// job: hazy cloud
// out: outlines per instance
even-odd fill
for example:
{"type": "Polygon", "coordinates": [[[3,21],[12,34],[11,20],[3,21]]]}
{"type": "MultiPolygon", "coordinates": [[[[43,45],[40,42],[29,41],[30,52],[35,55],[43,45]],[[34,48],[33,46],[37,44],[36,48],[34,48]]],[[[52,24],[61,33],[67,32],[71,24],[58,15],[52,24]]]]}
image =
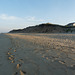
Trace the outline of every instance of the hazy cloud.
{"type": "Polygon", "coordinates": [[[32,17],[27,17],[27,20],[30,21],[35,21],[36,20],[34,16],[32,17]]]}
{"type": "Polygon", "coordinates": [[[35,22],[37,22],[46,21],[42,19],[38,19],[34,16],[29,16],[31,17],[25,17],[25,20],[35,22]]]}
{"type": "Polygon", "coordinates": [[[5,20],[12,20],[21,19],[15,16],[9,16],[5,14],[1,14],[0,17],[0,19],[5,20]]]}
{"type": "Polygon", "coordinates": [[[6,14],[1,14],[0,17],[1,20],[9,20],[7,21],[11,20],[12,22],[12,20],[19,21],[32,22],[41,22],[46,20],[36,18],[35,16],[31,16],[23,18],[18,17],[14,16],[10,16],[6,14]]]}

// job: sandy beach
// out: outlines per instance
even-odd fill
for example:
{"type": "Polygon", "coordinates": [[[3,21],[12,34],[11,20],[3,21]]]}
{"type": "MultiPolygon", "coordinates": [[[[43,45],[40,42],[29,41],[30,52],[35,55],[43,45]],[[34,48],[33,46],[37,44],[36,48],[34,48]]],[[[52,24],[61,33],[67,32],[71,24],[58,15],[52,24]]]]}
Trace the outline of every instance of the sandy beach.
{"type": "Polygon", "coordinates": [[[32,33],[34,34],[30,33],[32,34],[24,33],[26,34],[22,33],[18,33],[14,34],[6,33],[8,34],[0,34],[0,74],[3,75],[75,75],[75,34],[44,34],[36,33],[38,34],[32,33]]]}

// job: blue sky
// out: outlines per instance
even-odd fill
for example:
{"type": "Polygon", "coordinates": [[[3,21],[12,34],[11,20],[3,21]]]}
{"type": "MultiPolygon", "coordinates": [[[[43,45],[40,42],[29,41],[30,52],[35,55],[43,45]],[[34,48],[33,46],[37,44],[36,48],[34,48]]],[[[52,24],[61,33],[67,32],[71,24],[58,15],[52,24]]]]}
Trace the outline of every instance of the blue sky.
{"type": "Polygon", "coordinates": [[[75,0],[0,0],[0,32],[7,32],[13,29],[23,28],[34,25],[43,23],[47,23],[48,22],[56,24],[65,25],[68,23],[73,22],[75,22],[75,0]]]}

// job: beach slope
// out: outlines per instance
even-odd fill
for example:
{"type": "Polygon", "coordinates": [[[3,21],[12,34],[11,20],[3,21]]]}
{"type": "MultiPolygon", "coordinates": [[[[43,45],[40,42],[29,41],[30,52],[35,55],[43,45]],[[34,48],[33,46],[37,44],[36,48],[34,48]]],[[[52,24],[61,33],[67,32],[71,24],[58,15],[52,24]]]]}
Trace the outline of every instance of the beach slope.
{"type": "Polygon", "coordinates": [[[0,74],[3,75],[75,75],[75,38],[74,40],[75,36],[74,34],[41,34],[37,33],[37,34],[20,33],[14,34],[16,33],[12,34],[7,33],[9,34],[0,34],[0,43],[1,41],[0,46],[0,74]]]}

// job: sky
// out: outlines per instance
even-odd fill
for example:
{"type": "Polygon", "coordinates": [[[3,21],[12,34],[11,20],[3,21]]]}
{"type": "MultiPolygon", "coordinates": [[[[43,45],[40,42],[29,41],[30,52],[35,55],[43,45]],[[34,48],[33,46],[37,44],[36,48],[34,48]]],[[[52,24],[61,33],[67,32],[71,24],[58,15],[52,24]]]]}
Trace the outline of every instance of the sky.
{"type": "Polygon", "coordinates": [[[17,29],[21,29],[25,28],[29,26],[32,26],[37,25],[43,23],[50,23],[62,25],[65,25],[72,22],[75,22],[75,0],[0,0],[0,32],[9,32],[10,30],[17,29]]]}

